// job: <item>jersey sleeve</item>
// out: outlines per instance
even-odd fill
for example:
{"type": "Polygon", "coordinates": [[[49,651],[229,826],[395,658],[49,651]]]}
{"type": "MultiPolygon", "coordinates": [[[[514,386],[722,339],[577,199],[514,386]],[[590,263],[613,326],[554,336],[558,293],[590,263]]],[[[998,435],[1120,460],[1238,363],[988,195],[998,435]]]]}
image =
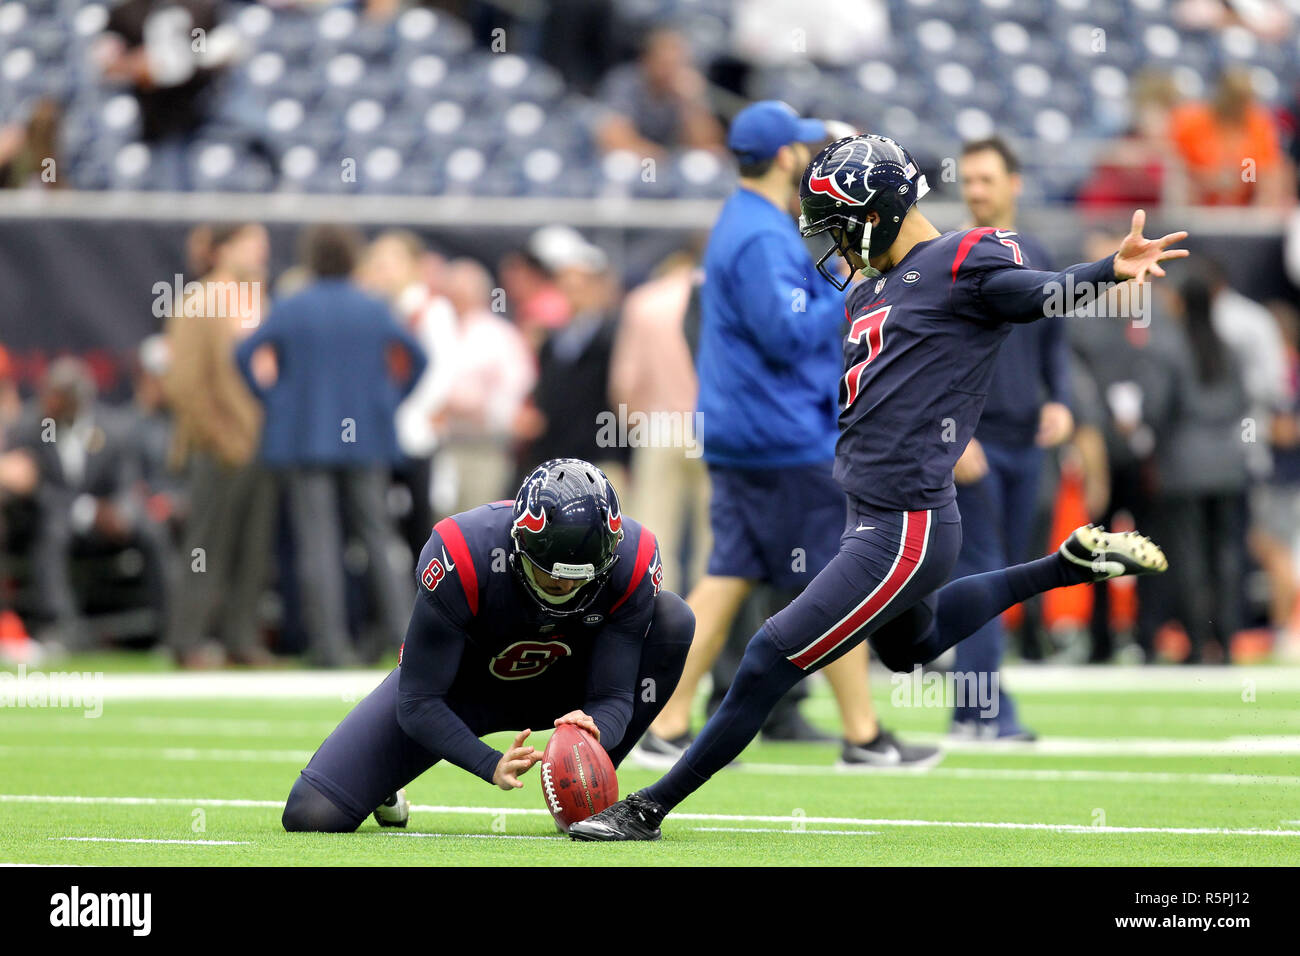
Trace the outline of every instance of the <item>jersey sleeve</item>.
{"type": "Polygon", "coordinates": [[[478,611],[479,592],[477,571],[464,533],[454,519],[448,518],[438,522],[421,552],[416,568],[418,598],[440,610],[460,627],[467,627],[478,611]]]}
{"type": "Polygon", "coordinates": [[[662,569],[658,545],[654,535],[647,528],[641,528],[632,570],[624,583],[622,593],[611,608],[605,625],[596,640],[588,680],[584,710],[595,722],[601,733],[601,743],[607,750],[617,745],[622,739],[632,715],[643,642],[652,620],[655,599],[662,587],[662,569]]]}
{"type": "Polygon", "coordinates": [[[980,324],[994,325],[1006,322],[1026,323],[1052,316],[1064,316],[1074,310],[1075,297],[1090,289],[1093,295],[1117,281],[1113,270],[1113,256],[1091,263],[1080,264],[1058,272],[1027,269],[1018,234],[989,227],[969,230],[958,243],[951,269],[951,296],[954,312],[980,324]]]}
{"type": "Polygon", "coordinates": [[[477,610],[477,584],[473,563],[458,526],[450,519],[440,522],[423,549],[417,570],[419,591],[400,657],[397,718],[402,730],[424,748],[490,783],[502,754],[476,737],[460,716],[453,711],[446,699],[458,672],[468,635],[467,628],[477,610]]]}

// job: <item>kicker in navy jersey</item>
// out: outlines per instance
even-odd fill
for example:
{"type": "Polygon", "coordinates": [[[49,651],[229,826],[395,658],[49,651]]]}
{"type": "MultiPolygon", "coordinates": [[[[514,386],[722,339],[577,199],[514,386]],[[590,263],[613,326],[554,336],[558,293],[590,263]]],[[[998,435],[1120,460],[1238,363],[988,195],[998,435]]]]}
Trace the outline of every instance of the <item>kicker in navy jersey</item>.
{"type": "Polygon", "coordinates": [[[542,756],[526,743],[527,731],[572,722],[594,734],[617,766],[671,695],[679,678],[694,631],[694,617],[680,597],[663,589],[659,552],[653,532],[620,512],[617,495],[604,474],[586,461],[562,459],[545,462],[526,479],[516,500],[489,504],[439,521],[424,548],[417,569],[419,591],[397,668],[351,712],[316,752],[291,791],[282,819],[286,830],[351,832],[373,811],[381,825],[405,825],[407,805],[401,788],[442,759],[506,790],[521,787],[518,777],[542,756]],[[479,738],[497,731],[517,731],[514,745],[504,755],[479,738]]]}
{"type": "Polygon", "coordinates": [[[801,186],[801,230],[806,237],[829,231],[834,244],[817,264],[823,276],[842,289],[858,270],[866,277],[850,294],[835,474],[849,496],[849,515],[837,555],[792,603],[767,621],[750,642],[735,678],[721,705],[680,760],[661,780],[569,828],[571,838],[583,840],[657,840],[663,817],[739,754],[755,735],[774,703],[800,680],[868,638],[884,665],[901,672],[928,662],[1010,606],[1045,590],[1122,575],[1162,572],[1168,565],[1160,548],[1138,533],[1113,534],[1093,525],[1079,528],[1048,558],[947,582],[962,538],[951,470],[978,423],[997,350],[1012,323],[1044,318],[1063,288],[1100,289],[1119,280],[1164,274],[1159,262],[1187,254],[1166,248],[1186,233],[1143,239],[1141,211],[1116,255],[1058,273],[1027,270],[1015,234],[986,227],[941,235],[914,204],[927,190],[924,176],[905,149],[883,136],[845,137],[825,148],[808,167],[801,186]],[[837,251],[853,268],[843,283],[824,264],[837,251]]]}

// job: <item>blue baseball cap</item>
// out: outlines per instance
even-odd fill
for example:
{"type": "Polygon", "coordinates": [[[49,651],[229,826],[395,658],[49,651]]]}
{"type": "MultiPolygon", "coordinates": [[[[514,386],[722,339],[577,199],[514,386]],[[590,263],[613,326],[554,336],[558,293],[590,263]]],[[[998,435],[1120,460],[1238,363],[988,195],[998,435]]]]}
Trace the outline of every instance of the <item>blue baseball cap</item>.
{"type": "Polygon", "coordinates": [[[728,147],[743,160],[755,162],[772,158],[781,147],[795,142],[816,143],[828,138],[826,124],[820,119],[801,119],[794,109],[784,102],[765,99],[748,106],[733,118],[728,135],[728,147]]]}

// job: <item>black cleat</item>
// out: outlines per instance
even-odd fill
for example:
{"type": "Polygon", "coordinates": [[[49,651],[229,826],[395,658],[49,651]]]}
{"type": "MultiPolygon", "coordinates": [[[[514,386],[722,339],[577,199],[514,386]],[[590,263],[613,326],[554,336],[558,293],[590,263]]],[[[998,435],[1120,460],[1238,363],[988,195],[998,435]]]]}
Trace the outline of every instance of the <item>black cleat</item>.
{"type": "Polygon", "coordinates": [[[906,744],[900,741],[889,731],[881,727],[875,740],[858,746],[844,740],[840,762],[837,766],[841,769],[907,768],[919,770],[926,769],[938,763],[944,757],[941,749],[934,746],[906,744]]]}
{"type": "Polygon", "coordinates": [[[640,796],[640,792],[633,792],[625,799],[617,802],[585,820],[572,824],[568,831],[571,839],[582,841],[653,841],[661,838],[660,824],[667,813],[655,803],[640,796]]]}
{"type": "Polygon", "coordinates": [[[1161,548],[1148,538],[1134,531],[1120,533],[1108,532],[1098,525],[1089,524],[1076,529],[1060,547],[1059,552],[1067,561],[1090,572],[1090,580],[1096,582],[1127,575],[1141,575],[1165,572],[1169,566],[1161,548]]]}

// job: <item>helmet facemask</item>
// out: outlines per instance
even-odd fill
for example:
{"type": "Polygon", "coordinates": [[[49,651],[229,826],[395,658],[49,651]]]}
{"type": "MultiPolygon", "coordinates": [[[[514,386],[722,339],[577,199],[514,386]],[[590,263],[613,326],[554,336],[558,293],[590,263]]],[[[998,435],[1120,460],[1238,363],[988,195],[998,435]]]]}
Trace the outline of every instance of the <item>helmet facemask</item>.
{"type": "MultiPolygon", "coordinates": [[[[538,605],[552,615],[563,616],[581,613],[589,608],[602,591],[619,559],[617,552],[612,549],[606,562],[599,568],[590,563],[576,564],[557,562],[548,568],[529,555],[523,544],[519,530],[514,528],[511,533],[514,549],[508,559],[525,591],[538,605]],[[558,579],[584,582],[563,595],[552,594],[543,589],[538,579],[539,573],[558,579]]],[[[620,529],[617,540],[622,541],[623,533],[620,529]]]]}

